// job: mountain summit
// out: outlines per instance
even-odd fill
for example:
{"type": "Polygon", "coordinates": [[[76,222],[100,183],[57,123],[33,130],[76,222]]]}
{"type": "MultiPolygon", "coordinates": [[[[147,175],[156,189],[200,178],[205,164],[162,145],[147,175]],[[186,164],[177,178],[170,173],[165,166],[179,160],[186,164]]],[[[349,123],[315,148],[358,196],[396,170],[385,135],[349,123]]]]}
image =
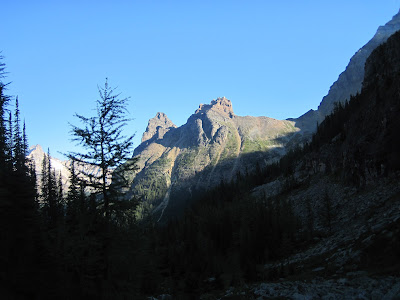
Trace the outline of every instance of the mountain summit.
{"type": "Polygon", "coordinates": [[[279,159],[291,146],[299,145],[309,139],[323,119],[332,112],[336,102],[343,103],[361,90],[364,74],[364,65],[373,50],[388,39],[393,33],[400,29],[400,12],[384,26],[379,27],[375,35],[368,43],[355,53],[346,69],[333,84],[316,111],[311,110],[297,119],[279,120],[263,117],[238,116],[234,114],[231,101],[224,97],[212,100],[210,104],[201,104],[194,114],[189,117],[186,124],[177,127],[162,113],[158,113],[149,123],[141,143],[134,151],[134,155],[139,157],[139,171],[135,177],[130,192],[143,195],[143,206],[157,214],[160,221],[164,216],[179,215],[198,191],[203,191],[222,182],[230,182],[242,174],[256,170],[279,159]]]}
{"type": "Polygon", "coordinates": [[[200,104],[199,109],[194,113],[197,114],[205,113],[211,110],[222,116],[226,116],[230,118],[232,118],[234,115],[231,101],[224,97],[220,98],[215,99],[217,100],[212,100],[210,104],[200,104]]]}
{"type": "Polygon", "coordinates": [[[158,113],[154,118],[150,119],[146,131],[143,135],[142,142],[134,151],[134,155],[139,157],[139,171],[134,180],[131,191],[135,191],[144,196],[144,204],[158,213],[160,218],[165,215],[177,215],[187,204],[193,196],[196,190],[205,190],[223,181],[229,181],[256,168],[255,160],[261,167],[279,158],[286,151],[285,146],[298,130],[291,121],[283,121],[265,117],[238,116],[234,114],[231,101],[223,97],[212,100],[210,104],[201,104],[197,110],[188,119],[186,124],[177,127],[162,113],[158,113]]]}
{"type": "Polygon", "coordinates": [[[165,113],[159,112],[158,112],[155,117],[149,120],[148,123],[146,130],[143,134],[141,142],[143,143],[144,142],[151,139],[152,138],[157,134],[157,138],[162,138],[165,133],[171,128],[176,128],[176,125],[169,119],[165,113]]]}

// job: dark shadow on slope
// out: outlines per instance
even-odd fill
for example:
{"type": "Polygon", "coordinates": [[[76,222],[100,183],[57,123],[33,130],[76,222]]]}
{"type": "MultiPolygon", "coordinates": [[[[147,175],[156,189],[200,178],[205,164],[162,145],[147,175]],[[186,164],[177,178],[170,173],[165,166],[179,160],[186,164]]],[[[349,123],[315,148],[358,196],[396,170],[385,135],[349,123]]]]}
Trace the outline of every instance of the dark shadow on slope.
{"type": "MultiPolygon", "coordinates": [[[[261,176],[262,171],[269,163],[278,161],[286,152],[285,148],[274,148],[267,151],[257,151],[249,153],[243,153],[238,157],[234,157],[220,161],[215,165],[209,165],[203,170],[179,182],[179,184],[175,184],[171,187],[169,202],[165,209],[155,214],[155,219],[158,220],[163,213],[160,223],[166,223],[169,219],[182,216],[185,210],[192,202],[196,198],[201,194],[223,182],[238,182],[245,178],[249,178],[249,174],[260,174],[260,178],[257,180],[257,184],[263,184],[263,179],[261,176]]],[[[287,142],[294,134],[291,134],[277,138],[274,142],[277,143],[287,142]]],[[[158,199],[154,204],[160,204],[163,199],[158,199]]],[[[249,181],[248,186],[253,185],[249,181]]],[[[172,174],[177,170],[173,169],[172,174]]]]}

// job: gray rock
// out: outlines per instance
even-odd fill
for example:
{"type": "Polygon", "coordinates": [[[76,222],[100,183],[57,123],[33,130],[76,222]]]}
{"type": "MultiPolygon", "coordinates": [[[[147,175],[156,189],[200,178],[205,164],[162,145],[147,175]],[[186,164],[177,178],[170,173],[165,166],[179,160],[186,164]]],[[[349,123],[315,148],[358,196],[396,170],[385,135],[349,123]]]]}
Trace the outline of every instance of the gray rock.
{"type": "Polygon", "coordinates": [[[349,99],[351,95],[355,95],[361,91],[363,79],[364,79],[364,66],[367,59],[374,49],[385,41],[394,33],[398,30],[400,30],[400,13],[398,13],[387,23],[383,26],[380,26],[372,39],[354,54],[344,72],[340,74],[337,81],[333,83],[327,95],[322,100],[317,110],[315,111],[311,110],[296,119],[290,119],[296,121],[296,126],[307,132],[314,132],[317,122],[321,122],[325,117],[326,115],[330,114],[334,107],[334,102],[344,102],[349,99]]]}
{"type": "Polygon", "coordinates": [[[392,286],[392,287],[385,295],[382,299],[385,300],[393,299],[398,298],[400,298],[400,282],[399,282],[392,286]]]}

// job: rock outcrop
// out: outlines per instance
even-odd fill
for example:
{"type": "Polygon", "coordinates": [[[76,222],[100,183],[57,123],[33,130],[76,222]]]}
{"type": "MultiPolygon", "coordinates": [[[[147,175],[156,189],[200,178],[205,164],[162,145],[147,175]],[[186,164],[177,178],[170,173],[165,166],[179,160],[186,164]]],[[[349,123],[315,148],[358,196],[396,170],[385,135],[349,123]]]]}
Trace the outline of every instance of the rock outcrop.
{"type": "Polygon", "coordinates": [[[266,117],[242,117],[234,114],[231,101],[224,97],[215,99],[209,104],[202,104],[183,126],[177,128],[164,114],[159,113],[151,120],[139,146],[134,150],[134,156],[140,156],[139,165],[140,169],[134,180],[131,191],[136,191],[143,195],[147,206],[162,216],[168,209],[171,215],[175,215],[186,206],[188,199],[192,199],[195,191],[210,188],[223,180],[230,181],[240,173],[251,171],[258,164],[262,166],[279,159],[290,147],[299,145],[308,140],[315,131],[317,123],[321,123],[326,116],[331,113],[336,102],[344,102],[361,90],[364,74],[364,65],[370,53],[400,28],[400,12],[386,25],[379,27],[373,38],[352,57],[348,66],[331,87],[329,92],[322,100],[318,110],[311,110],[298,118],[281,121],[266,117]]]}
{"type": "Polygon", "coordinates": [[[297,127],[301,128],[303,134],[308,136],[315,131],[317,122],[321,123],[326,116],[331,113],[336,102],[344,103],[347,100],[349,100],[351,95],[355,95],[361,91],[363,79],[364,79],[364,67],[367,59],[375,48],[386,41],[391,35],[400,29],[400,11],[387,23],[383,26],[379,27],[376,33],[371,40],[354,54],[344,72],[340,74],[337,81],[333,83],[327,95],[322,100],[317,110],[311,110],[296,119],[289,119],[296,122],[297,127]]]}
{"type": "Polygon", "coordinates": [[[171,128],[176,128],[176,126],[164,113],[160,112],[158,112],[155,117],[149,120],[146,130],[143,134],[141,142],[143,142],[142,143],[151,139],[155,136],[156,136],[156,140],[162,138],[167,131],[171,128]]]}
{"type": "MultiPolygon", "coordinates": [[[[27,157],[30,161],[34,163],[37,177],[39,183],[41,182],[42,176],[43,159],[49,155],[43,151],[41,145],[35,145],[30,148],[27,157]]],[[[63,161],[53,157],[50,157],[51,168],[55,171],[56,176],[61,176],[62,182],[64,186],[69,186],[68,180],[70,173],[68,169],[68,161],[63,161]]]]}
{"type": "Polygon", "coordinates": [[[159,114],[149,121],[148,129],[144,135],[142,144],[135,149],[134,156],[139,156],[139,171],[133,182],[132,190],[144,195],[145,202],[159,215],[159,219],[164,215],[178,215],[184,208],[197,190],[205,190],[221,182],[221,180],[230,181],[240,173],[248,172],[254,169],[257,163],[262,166],[276,160],[286,151],[285,146],[297,129],[291,121],[283,121],[265,117],[238,116],[234,114],[231,100],[223,97],[212,100],[210,104],[201,104],[192,116],[188,119],[187,123],[177,128],[168,120],[164,114],[159,114]]]}
{"type": "MultiPolygon", "coordinates": [[[[63,185],[63,190],[66,194],[68,188],[70,184],[69,182],[70,174],[71,160],[61,160],[50,156],[51,169],[53,170],[57,178],[61,177],[61,181],[63,185]]],[[[34,163],[36,172],[37,180],[38,187],[39,187],[42,179],[43,170],[42,170],[44,158],[48,159],[48,154],[44,152],[40,145],[35,145],[30,148],[27,157],[29,161],[34,163]]],[[[100,174],[100,168],[88,164],[84,165],[80,164],[76,164],[75,167],[76,172],[78,175],[83,173],[87,174],[91,174],[96,176],[100,174]]],[[[111,177],[106,180],[111,183],[111,177]]]]}

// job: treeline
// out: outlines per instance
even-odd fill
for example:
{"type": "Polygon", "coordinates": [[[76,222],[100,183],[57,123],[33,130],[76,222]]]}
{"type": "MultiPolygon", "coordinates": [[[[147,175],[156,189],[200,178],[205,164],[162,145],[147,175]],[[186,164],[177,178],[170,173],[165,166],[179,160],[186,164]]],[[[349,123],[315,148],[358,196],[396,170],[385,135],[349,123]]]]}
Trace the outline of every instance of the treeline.
{"type": "MultiPolygon", "coordinates": [[[[147,233],[148,227],[139,227],[135,218],[136,199],[125,199],[119,191],[125,180],[116,170],[112,186],[90,174],[77,174],[74,167],[90,157],[85,154],[75,154],[71,169],[70,183],[68,187],[63,187],[61,179],[54,171],[49,154],[44,155],[40,176],[37,182],[35,166],[26,157],[28,153],[28,143],[25,131],[25,125],[21,125],[19,105],[17,98],[12,112],[10,108],[11,97],[6,95],[5,66],[0,59],[0,248],[0,293],[2,299],[139,299],[155,290],[156,283],[149,274],[154,273],[149,261],[154,260],[147,233]]],[[[115,149],[104,154],[106,159],[100,163],[107,171],[125,157],[125,153],[129,151],[130,139],[121,142],[119,121],[124,123],[126,119],[118,119],[115,115],[117,109],[123,110],[123,101],[110,106],[108,101],[118,101],[117,96],[113,95],[107,84],[102,96],[106,112],[100,110],[101,118],[111,113],[111,121],[107,122],[94,118],[83,118],[91,122],[93,132],[89,133],[76,127],[77,132],[86,138],[100,138],[104,149],[115,149]],[[108,148],[104,141],[120,143],[122,148],[115,146],[108,148]],[[111,124],[119,126],[117,130],[113,130],[111,124]]],[[[135,168],[134,161],[126,167],[119,168],[122,173],[135,168]]],[[[100,176],[104,179],[107,174],[103,172],[100,176]]]]}
{"type": "MultiPolygon", "coordinates": [[[[295,172],[302,172],[313,176],[322,172],[346,184],[359,187],[380,176],[388,176],[400,170],[400,145],[398,116],[400,112],[400,76],[397,66],[386,62],[396,60],[378,56],[382,52],[400,57],[399,48],[395,44],[393,49],[385,50],[381,47],[370,56],[369,61],[382,69],[384,74],[371,73],[367,84],[365,83],[361,92],[342,103],[337,103],[332,113],[324,119],[309,142],[292,149],[277,162],[262,169],[257,162],[253,172],[238,173],[235,179],[229,183],[223,182],[209,192],[194,191],[197,196],[182,218],[171,222],[159,230],[154,238],[154,244],[159,262],[160,273],[165,283],[174,294],[180,294],[188,297],[192,294],[204,293],[209,290],[227,287],[257,280],[272,280],[297,272],[294,268],[287,270],[264,270],[263,265],[269,262],[282,259],[310,243],[315,235],[314,216],[317,212],[313,212],[309,202],[305,198],[303,210],[306,215],[306,222],[301,223],[294,214],[292,205],[283,194],[268,199],[263,197],[257,199],[249,196],[251,190],[259,185],[279,179],[283,184],[283,191],[289,191],[301,186],[302,182],[297,182],[295,172]]],[[[326,191],[321,196],[321,206],[318,215],[319,221],[325,228],[325,234],[331,233],[334,214],[330,197],[326,191]]],[[[400,40],[400,33],[392,38],[400,40]]],[[[391,47],[390,39],[387,47],[391,47]]]]}
{"type": "Polygon", "coordinates": [[[7,85],[1,81],[5,76],[4,64],[0,62],[0,223],[0,239],[1,243],[0,252],[0,263],[2,272],[0,272],[0,284],[1,294],[7,296],[16,294],[22,298],[30,296],[42,279],[46,277],[44,269],[45,262],[42,258],[45,250],[40,234],[41,228],[36,199],[36,181],[34,168],[29,167],[25,157],[28,146],[24,128],[21,124],[18,100],[16,100],[14,113],[8,109],[10,98],[5,93],[7,85]],[[41,273],[36,270],[43,270],[41,273]]]}
{"type": "Polygon", "coordinates": [[[164,227],[158,229],[155,238],[156,253],[160,260],[160,272],[163,276],[165,282],[169,282],[173,294],[187,297],[207,292],[207,289],[223,289],[231,286],[262,279],[274,280],[284,274],[274,273],[266,275],[263,265],[268,262],[287,257],[296,249],[304,245],[304,232],[300,233],[302,226],[294,214],[291,204],[282,198],[260,200],[248,196],[248,191],[238,180],[233,184],[222,183],[214,189],[201,195],[185,213],[183,218],[170,222],[164,227]]]}
{"type": "MultiPolygon", "coordinates": [[[[272,280],[294,273],[294,269],[265,271],[264,264],[285,258],[312,241],[314,231],[312,210],[306,200],[304,209],[309,215],[308,222],[303,224],[295,215],[292,205],[283,194],[270,198],[265,197],[253,198],[249,192],[255,187],[280,178],[286,191],[299,187],[294,175],[298,171],[316,175],[321,162],[326,174],[331,174],[351,185],[360,186],[370,178],[389,174],[400,170],[400,145],[398,116],[400,112],[400,74],[390,69],[392,64],[380,64],[379,57],[371,55],[372,62],[384,69],[384,75],[376,74],[376,81],[371,77],[361,93],[343,104],[337,104],[333,112],[320,124],[310,142],[292,149],[277,162],[264,168],[256,163],[254,172],[237,173],[236,179],[229,183],[225,182],[207,192],[194,191],[197,196],[182,218],[171,221],[163,227],[156,227],[151,217],[143,218],[144,212],[139,212],[142,220],[138,223],[138,198],[127,199],[121,187],[129,182],[125,177],[135,170],[135,160],[122,164],[130,153],[131,139],[120,140],[123,136],[120,130],[128,120],[123,117],[124,99],[118,100],[106,83],[104,89],[99,90],[101,98],[97,105],[99,116],[90,118],[76,115],[86,126],[73,128],[74,138],[89,150],[86,154],[74,153],[68,155],[72,160],[69,188],[63,186],[53,169],[48,154],[43,157],[41,178],[37,187],[35,167],[26,158],[28,143],[17,100],[13,112],[9,108],[11,98],[6,95],[5,67],[0,59],[0,223],[0,293],[3,298],[24,299],[139,299],[145,296],[165,292],[191,299],[200,293],[258,280],[272,280]],[[76,173],[75,165],[89,163],[102,169],[99,176],[76,173]],[[105,184],[110,169],[114,170],[112,184],[105,184]]],[[[328,232],[332,230],[331,200],[325,192],[321,214],[328,232]]],[[[387,51],[391,56],[399,51],[387,51]]]]}

